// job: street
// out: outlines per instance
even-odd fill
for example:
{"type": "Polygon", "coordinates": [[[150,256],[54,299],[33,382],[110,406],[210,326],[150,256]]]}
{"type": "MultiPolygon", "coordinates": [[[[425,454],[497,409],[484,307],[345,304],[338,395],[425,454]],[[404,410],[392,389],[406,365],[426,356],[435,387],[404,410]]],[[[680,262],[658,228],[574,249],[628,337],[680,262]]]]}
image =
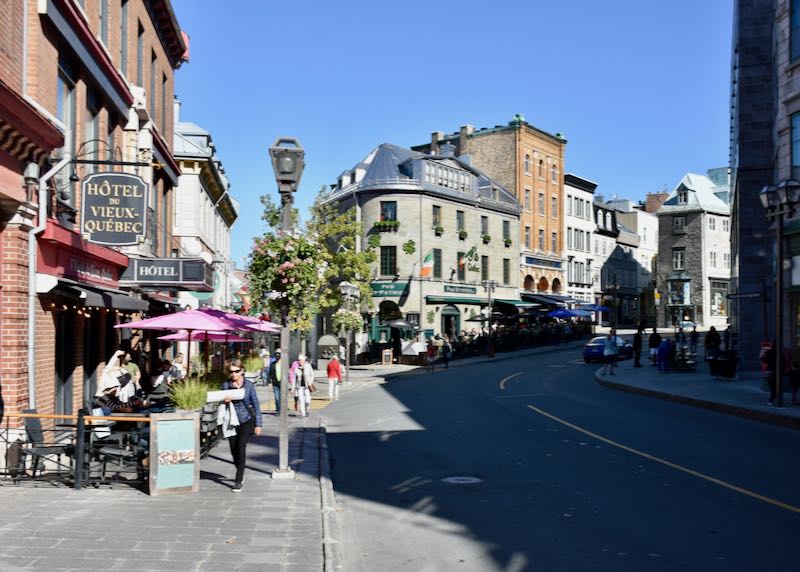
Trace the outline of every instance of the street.
{"type": "Polygon", "coordinates": [[[800,488],[797,484],[799,432],[691,407],[605,389],[594,382],[597,365],[583,365],[577,343],[534,355],[500,354],[494,361],[472,360],[427,375],[423,369],[349,395],[325,409],[334,484],[338,501],[345,570],[506,570],[793,570],[800,523],[800,488]],[[467,477],[447,483],[447,477],[467,477]]]}

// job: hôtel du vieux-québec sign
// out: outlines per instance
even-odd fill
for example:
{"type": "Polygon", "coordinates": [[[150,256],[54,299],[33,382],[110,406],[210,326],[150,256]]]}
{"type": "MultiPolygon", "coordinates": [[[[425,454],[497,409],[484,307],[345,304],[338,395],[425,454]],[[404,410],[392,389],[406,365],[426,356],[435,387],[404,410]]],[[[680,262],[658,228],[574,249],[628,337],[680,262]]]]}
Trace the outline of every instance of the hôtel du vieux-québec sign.
{"type": "Polygon", "coordinates": [[[89,175],[82,184],[81,233],[89,242],[110,246],[131,246],[144,241],[146,234],[146,220],[149,186],[141,177],[127,173],[103,172],[89,175]]]}

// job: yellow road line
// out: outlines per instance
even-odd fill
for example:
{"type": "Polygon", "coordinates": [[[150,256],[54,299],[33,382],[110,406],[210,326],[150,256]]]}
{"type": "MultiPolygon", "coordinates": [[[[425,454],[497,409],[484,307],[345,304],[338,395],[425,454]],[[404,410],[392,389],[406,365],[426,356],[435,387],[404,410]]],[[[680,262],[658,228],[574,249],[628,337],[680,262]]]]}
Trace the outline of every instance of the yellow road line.
{"type": "Polygon", "coordinates": [[[699,478],[769,504],[795,513],[800,514],[800,508],[771,498],[699,472],[616,442],[568,422],[529,404],[529,408],[539,414],[591,437],[610,445],[674,469],[699,478]]]}
{"type": "Polygon", "coordinates": [[[500,382],[499,386],[501,390],[505,390],[505,386],[506,382],[515,377],[522,375],[523,372],[518,372],[516,373],[511,375],[505,378],[500,382]]]}

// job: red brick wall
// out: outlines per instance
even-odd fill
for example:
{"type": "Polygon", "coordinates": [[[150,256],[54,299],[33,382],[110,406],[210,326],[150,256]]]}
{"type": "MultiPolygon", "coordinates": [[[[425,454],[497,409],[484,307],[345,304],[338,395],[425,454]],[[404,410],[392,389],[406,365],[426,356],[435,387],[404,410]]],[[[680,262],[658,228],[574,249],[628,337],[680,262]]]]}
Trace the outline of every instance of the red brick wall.
{"type": "Polygon", "coordinates": [[[21,92],[22,88],[22,54],[24,21],[23,16],[23,3],[18,0],[0,0],[0,79],[14,91],[21,92]]]}

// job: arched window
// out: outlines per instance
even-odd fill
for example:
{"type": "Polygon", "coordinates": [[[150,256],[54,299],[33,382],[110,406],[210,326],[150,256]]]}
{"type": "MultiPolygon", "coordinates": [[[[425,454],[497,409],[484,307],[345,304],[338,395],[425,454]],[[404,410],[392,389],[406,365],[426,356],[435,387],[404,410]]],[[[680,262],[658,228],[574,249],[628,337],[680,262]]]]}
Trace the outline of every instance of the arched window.
{"type": "Polygon", "coordinates": [[[534,278],[530,275],[526,275],[523,286],[525,290],[529,290],[527,291],[533,290],[534,280],[534,278]]]}
{"type": "Polygon", "coordinates": [[[524,158],[524,173],[529,175],[530,173],[530,155],[526,154],[524,158]]]}
{"type": "Polygon", "coordinates": [[[541,178],[545,177],[544,176],[544,165],[543,160],[539,159],[538,170],[538,176],[541,178]]]}
{"type": "Polygon", "coordinates": [[[611,213],[607,212],[605,216],[606,219],[605,228],[610,229],[612,229],[612,222],[611,213]]]}
{"type": "Polygon", "coordinates": [[[551,167],[551,182],[553,183],[557,183],[557,169],[554,163],[551,167]]]}

